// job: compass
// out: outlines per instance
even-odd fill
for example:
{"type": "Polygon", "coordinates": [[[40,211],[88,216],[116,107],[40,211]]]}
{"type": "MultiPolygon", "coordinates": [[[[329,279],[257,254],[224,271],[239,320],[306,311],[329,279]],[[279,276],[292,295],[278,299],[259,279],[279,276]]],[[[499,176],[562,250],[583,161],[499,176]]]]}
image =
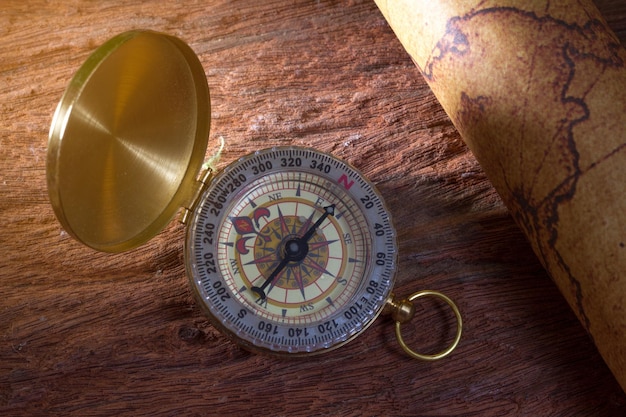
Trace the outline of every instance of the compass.
{"type": "Polygon", "coordinates": [[[332,156],[312,149],[290,147],[263,150],[238,160],[210,181],[208,188],[199,200],[187,236],[186,253],[192,287],[216,325],[246,344],[275,352],[304,353],[341,345],[367,327],[382,310],[393,286],[397,249],[395,233],[387,210],[374,186],[352,167],[332,156]]]}
{"type": "Polygon", "coordinates": [[[402,348],[412,357],[429,360],[445,357],[459,344],[462,326],[460,311],[448,297],[436,291],[420,291],[405,299],[396,299],[392,293],[397,267],[398,245],[391,217],[380,193],[357,169],[327,152],[296,146],[268,148],[246,155],[219,170],[209,167],[199,175],[206,151],[210,116],[209,92],[201,63],[188,45],[175,37],[148,31],[136,31],[120,34],[97,49],[74,76],[57,108],[51,127],[48,154],[48,189],[55,213],[67,232],[86,245],[101,251],[116,252],[135,248],[155,235],[181,210],[181,222],[186,226],[185,263],[191,289],[212,324],[240,345],[251,350],[282,356],[305,356],[325,352],[344,345],[367,329],[381,313],[390,314],[396,323],[396,335],[402,348]],[[423,296],[438,297],[450,306],[458,323],[453,343],[437,355],[419,354],[407,346],[402,337],[401,325],[409,321],[414,313],[413,300],[423,296]]]}

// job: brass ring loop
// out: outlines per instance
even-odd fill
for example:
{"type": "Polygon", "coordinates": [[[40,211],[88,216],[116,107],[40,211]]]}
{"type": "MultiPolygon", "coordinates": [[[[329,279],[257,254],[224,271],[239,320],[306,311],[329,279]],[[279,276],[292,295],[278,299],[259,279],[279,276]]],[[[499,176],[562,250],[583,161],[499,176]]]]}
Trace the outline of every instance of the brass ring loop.
{"type": "Polygon", "coordinates": [[[404,351],[413,358],[428,361],[433,361],[443,358],[451,353],[457,346],[460,340],[462,331],[462,320],[460,312],[455,303],[449,298],[443,294],[435,291],[427,290],[423,290],[412,294],[408,299],[411,302],[420,297],[431,296],[439,298],[446,302],[451,308],[456,316],[457,324],[457,329],[455,339],[449,347],[439,353],[433,354],[421,354],[414,351],[404,342],[401,332],[401,322],[397,321],[395,323],[395,331],[398,342],[404,351]]]}

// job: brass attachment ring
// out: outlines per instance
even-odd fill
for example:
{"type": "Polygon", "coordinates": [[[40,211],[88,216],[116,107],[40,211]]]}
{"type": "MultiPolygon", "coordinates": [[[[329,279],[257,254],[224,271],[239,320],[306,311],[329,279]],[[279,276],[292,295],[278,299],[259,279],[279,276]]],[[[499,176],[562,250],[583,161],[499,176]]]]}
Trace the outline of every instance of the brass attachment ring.
{"type": "Polygon", "coordinates": [[[459,310],[455,303],[448,297],[440,292],[429,290],[425,290],[414,293],[408,297],[407,301],[412,302],[416,299],[421,297],[430,296],[442,299],[444,301],[450,306],[456,316],[457,326],[456,335],[454,340],[450,346],[441,352],[434,354],[420,354],[411,349],[405,342],[401,333],[401,325],[408,320],[401,321],[396,319],[395,324],[395,331],[398,342],[404,351],[413,358],[428,361],[432,361],[444,358],[452,352],[457,346],[460,340],[462,332],[462,318],[459,310]]]}

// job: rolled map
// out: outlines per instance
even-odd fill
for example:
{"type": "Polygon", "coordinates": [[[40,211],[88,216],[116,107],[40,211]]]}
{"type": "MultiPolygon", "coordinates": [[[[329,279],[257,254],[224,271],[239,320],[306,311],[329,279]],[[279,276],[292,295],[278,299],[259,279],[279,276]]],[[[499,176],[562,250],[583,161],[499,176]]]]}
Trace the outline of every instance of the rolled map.
{"type": "Polygon", "coordinates": [[[530,242],[535,252],[594,341],[599,351],[621,385],[626,389],[626,53],[591,0],[543,0],[476,1],[460,0],[374,0],[418,68],[530,242]]]}

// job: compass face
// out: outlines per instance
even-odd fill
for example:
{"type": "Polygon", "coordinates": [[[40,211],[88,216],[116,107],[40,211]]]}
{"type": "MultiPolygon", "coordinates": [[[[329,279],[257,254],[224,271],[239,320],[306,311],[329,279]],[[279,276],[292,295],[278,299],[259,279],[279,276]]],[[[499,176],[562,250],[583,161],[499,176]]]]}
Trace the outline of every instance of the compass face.
{"type": "Polygon", "coordinates": [[[247,348],[278,354],[307,354],[318,353],[339,346],[359,334],[377,317],[389,296],[393,283],[397,254],[394,228],[381,197],[372,184],[353,168],[330,155],[306,148],[288,147],[260,151],[234,162],[213,179],[201,196],[192,217],[186,240],[186,263],[192,288],[214,324],[247,348]]]}

